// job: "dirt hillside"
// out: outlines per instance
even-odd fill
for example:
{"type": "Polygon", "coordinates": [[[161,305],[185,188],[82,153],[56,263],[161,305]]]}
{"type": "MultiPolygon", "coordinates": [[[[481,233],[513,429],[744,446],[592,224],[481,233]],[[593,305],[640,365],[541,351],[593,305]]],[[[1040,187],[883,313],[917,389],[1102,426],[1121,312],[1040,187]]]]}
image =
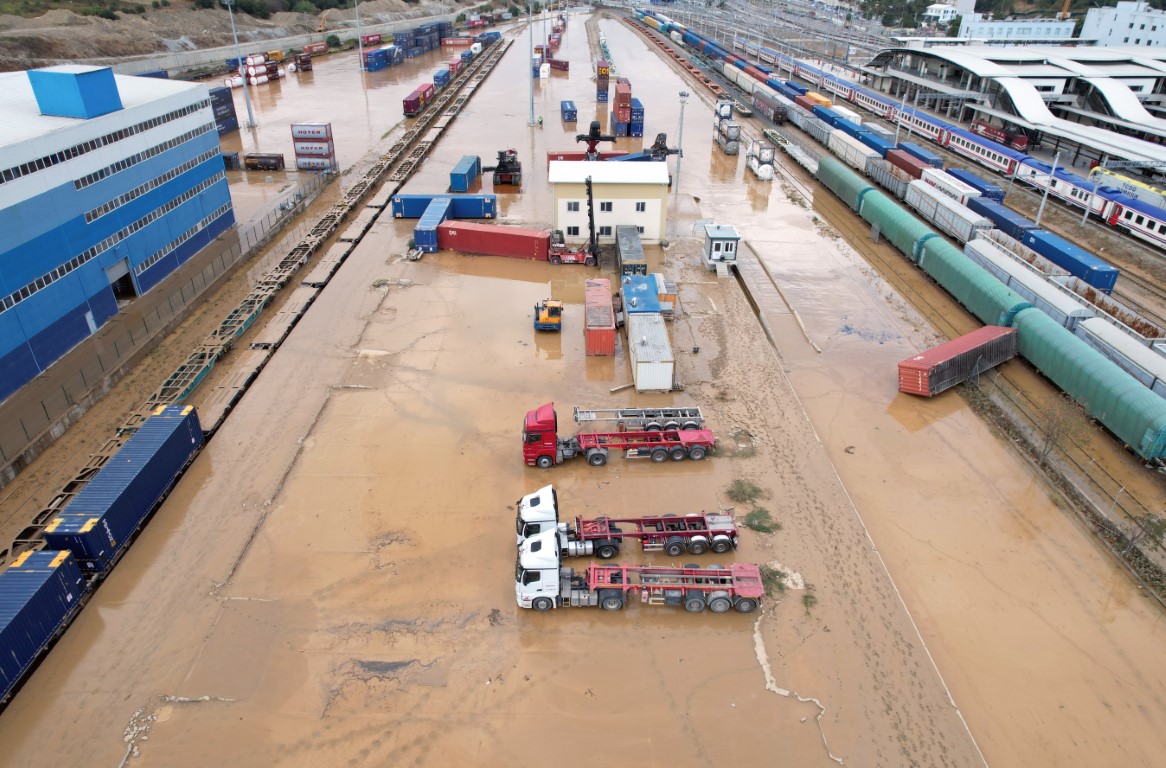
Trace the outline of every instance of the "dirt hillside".
{"type": "MultiPolygon", "coordinates": [[[[100,57],[119,57],[191,50],[231,44],[231,29],[228,14],[223,8],[197,10],[189,3],[180,1],[170,7],[155,9],[148,7],[144,14],[120,13],[117,20],[83,15],[64,9],[55,9],[33,18],[0,14],[0,71],[17,70],[100,57]]],[[[320,14],[279,12],[264,20],[240,12],[235,16],[240,42],[278,38],[315,32],[320,28],[320,14]]],[[[414,3],[401,0],[374,0],[360,4],[362,24],[376,24],[442,13],[442,2],[430,0],[414,3]]],[[[354,30],[355,11],[350,10],[329,10],[326,21],[327,31],[342,34],[354,30]]],[[[450,0],[444,4],[446,12],[479,5],[471,0],[450,0]]]]}

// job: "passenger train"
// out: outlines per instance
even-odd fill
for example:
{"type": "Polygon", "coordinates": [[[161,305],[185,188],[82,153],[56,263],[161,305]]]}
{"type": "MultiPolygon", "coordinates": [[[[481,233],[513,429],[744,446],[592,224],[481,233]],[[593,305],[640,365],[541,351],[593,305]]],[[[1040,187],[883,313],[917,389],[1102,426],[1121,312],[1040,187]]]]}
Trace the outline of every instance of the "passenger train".
{"type": "Polygon", "coordinates": [[[866,88],[743,38],[734,38],[733,48],[755,58],[759,63],[753,64],[662,14],[649,10],[635,12],[638,20],[711,59],[731,64],[769,90],[780,92],[794,84],[785,82],[771,67],[775,67],[816,85],[819,91],[858,105],[883,119],[897,123],[913,135],[920,135],[949,150],[993,171],[1040,189],[1048,188],[1051,195],[1072,206],[1086,208],[1105,223],[1166,251],[1166,208],[1135,197],[1100,180],[1089,179],[1060,167],[1056,168],[1023,152],[912,107],[905,107],[891,97],[866,88]]]}

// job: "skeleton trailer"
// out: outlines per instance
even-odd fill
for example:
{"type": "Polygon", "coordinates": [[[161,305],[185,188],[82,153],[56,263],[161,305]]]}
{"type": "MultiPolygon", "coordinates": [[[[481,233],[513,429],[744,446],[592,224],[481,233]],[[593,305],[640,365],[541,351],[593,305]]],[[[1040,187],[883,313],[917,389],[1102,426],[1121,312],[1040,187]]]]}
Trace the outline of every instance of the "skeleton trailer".
{"type": "Polygon", "coordinates": [[[699,407],[688,407],[592,409],[573,408],[573,416],[576,423],[612,422],[620,425],[620,430],[636,430],[651,431],[698,430],[704,428],[704,417],[699,407]]]}
{"type": "Polygon", "coordinates": [[[558,538],[558,545],[564,556],[595,556],[601,559],[611,559],[618,556],[623,540],[638,540],[644,552],[663,552],[672,558],[685,553],[697,555],[710,551],[720,554],[736,549],[739,533],[732,516],[720,513],[696,513],[683,516],[672,515],[619,518],[602,517],[594,519],[575,518],[574,527],[560,521],[556,492],[550,484],[518,500],[516,520],[517,543],[520,547],[525,540],[548,531],[556,531],[558,538]]]}
{"type": "MultiPolygon", "coordinates": [[[[523,427],[523,457],[527,465],[546,469],[583,455],[592,466],[605,466],[611,450],[622,450],[626,458],[650,458],[653,462],[680,461],[685,459],[702,460],[717,447],[712,431],[701,429],[646,429],[639,431],[622,431],[602,433],[582,432],[570,437],[560,438],[558,432],[557,415],[551,402],[529,412],[525,416],[523,427]]],[[[623,409],[627,412],[636,409],[623,409]]]]}
{"type": "Polygon", "coordinates": [[[525,540],[519,548],[516,566],[516,598],[518,606],[543,612],[556,608],[599,606],[608,611],[620,610],[631,600],[654,606],[682,606],[691,613],[700,613],[707,608],[715,613],[725,613],[734,608],[740,613],[750,613],[759,606],[764,590],[759,568],[756,564],[734,563],[728,566],[691,566],[603,565],[592,563],[579,575],[571,568],[563,567],[558,531],[546,531],[525,540]]]}

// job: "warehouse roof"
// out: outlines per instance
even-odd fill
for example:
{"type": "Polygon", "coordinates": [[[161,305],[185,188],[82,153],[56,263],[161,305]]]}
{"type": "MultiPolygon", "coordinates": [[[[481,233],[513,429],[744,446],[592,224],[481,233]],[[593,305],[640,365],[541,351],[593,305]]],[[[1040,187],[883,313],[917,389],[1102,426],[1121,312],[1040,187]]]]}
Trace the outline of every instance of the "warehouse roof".
{"type": "Polygon", "coordinates": [[[595,184],[647,184],[668,185],[669,179],[667,163],[650,161],[646,162],[621,163],[581,161],[550,161],[549,179],[550,183],[583,183],[589,176],[595,184]]]}
{"type": "MultiPolygon", "coordinates": [[[[27,73],[22,71],[0,73],[0,146],[9,146],[82,124],[95,123],[119,114],[121,110],[87,120],[75,118],[42,115],[36,101],[27,73]]],[[[207,88],[203,84],[148,77],[115,75],[114,77],[123,108],[129,110],[182,92],[207,88]]],[[[102,69],[98,67],[75,65],[61,65],[44,69],[52,72],[81,73],[102,69]]]]}

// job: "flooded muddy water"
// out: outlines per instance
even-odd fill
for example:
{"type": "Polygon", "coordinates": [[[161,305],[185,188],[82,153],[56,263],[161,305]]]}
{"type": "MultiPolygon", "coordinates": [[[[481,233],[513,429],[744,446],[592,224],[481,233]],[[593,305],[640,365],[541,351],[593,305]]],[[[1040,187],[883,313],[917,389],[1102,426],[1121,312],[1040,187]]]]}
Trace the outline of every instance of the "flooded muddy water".
{"type": "MultiPolygon", "coordinates": [[[[954,397],[909,402],[894,392],[894,364],[934,335],[812,211],[788,201],[782,186],[745,180],[743,159],[724,158],[712,144],[710,106],[694,97],[685,108],[684,155],[669,248],[650,250],[649,259],[679,284],[682,305],[671,329],[683,392],[659,397],[609,391],[630,381],[622,340],[615,358],[585,358],[580,305],[585,268],[442,253],[402,260],[412,223],[381,219],[329,284],[100,591],[0,719],[5,763],[136,765],[530,765],[553,753],[563,764],[723,765],[1153,765],[1166,669],[1154,659],[1162,621],[999,439],[954,397]],[[566,517],[752,508],[725,495],[734,480],[755,482],[780,531],[742,531],[739,552],[700,560],[770,563],[788,573],[788,586],[755,615],[696,615],[638,604],[618,614],[579,609],[537,614],[516,608],[513,591],[513,502],[552,481],[566,517]],[[542,471],[522,465],[519,434],[524,411],[553,400],[568,432],[571,406],[700,404],[721,442],[708,461],[658,465],[615,458],[603,469],[577,463],[542,471]],[[701,218],[737,225],[774,276],[821,353],[792,325],[778,328],[779,357],[766,339],[736,281],[718,280],[696,262],[693,228],[701,218]],[[550,294],[568,301],[562,334],[533,332],[530,306],[550,294]]],[[[582,127],[593,105],[585,29],[575,17],[563,40],[573,72],[536,85],[543,129],[526,126],[526,44],[521,38],[452,126],[405,191],[443,191],[460,156],[518,147],[527,173],[523,193],[500,196],[503,221],[548,225],[545,152],[572,147],[575,128],[558,124],[558,100],[576,99],[582,127]]],[[[614,22],[601,22],[617,64],[647,108],[647,133],[676,132],[683,82],[634,32],[614,22]]],[[[623,560],[669,563],[631,547],[623,560]]]]}

